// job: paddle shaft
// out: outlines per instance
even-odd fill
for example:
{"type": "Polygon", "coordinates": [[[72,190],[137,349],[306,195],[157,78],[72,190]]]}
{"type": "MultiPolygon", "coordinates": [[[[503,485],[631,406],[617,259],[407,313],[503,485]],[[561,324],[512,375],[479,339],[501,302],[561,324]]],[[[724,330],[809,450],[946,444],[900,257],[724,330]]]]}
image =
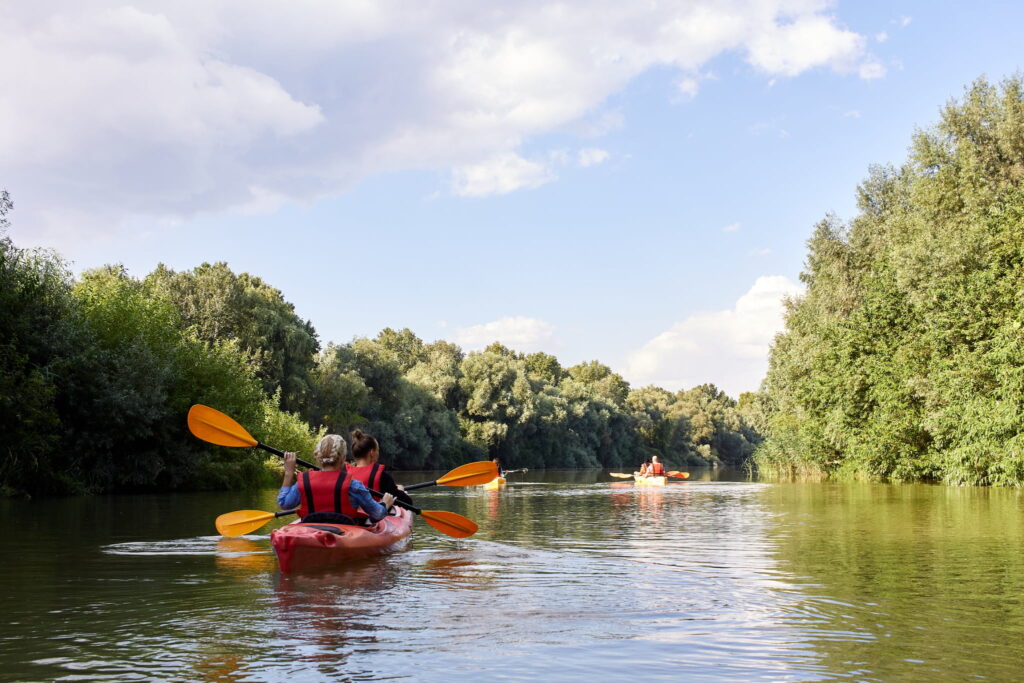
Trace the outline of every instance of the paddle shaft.
{"type": "MultiPolygon", "coordinates": [[[[285,452],[257,441],[256,447],[261,448],[280,457],[285,457],[285,452]]],[[[310,469],[319,471],[321,468],[317,466],[296,457],[296,463],[310,469]]]]}
{"type": "MultiPolygon", "coordinates": [[[[422,510],[410,504],[404,502],[396,498],[393,503],[393,505],[404,508],[416,514],[421,514],[422,510]]],[[[380,492],[371,489],[369,492],[372,495],[376,496],[383,497],[384,494],[380,492]]]]}

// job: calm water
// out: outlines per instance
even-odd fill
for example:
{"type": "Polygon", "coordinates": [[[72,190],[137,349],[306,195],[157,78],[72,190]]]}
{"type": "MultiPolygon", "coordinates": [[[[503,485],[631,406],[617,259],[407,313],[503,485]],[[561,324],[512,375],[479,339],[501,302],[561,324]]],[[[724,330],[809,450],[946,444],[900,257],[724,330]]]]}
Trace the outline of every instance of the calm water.
{"type": "MultiPolygon", "coordinates": [[[[224,511],[249,508],[272,510],[275,492],[111,497],[0,504],[8,534],[0,575],[0,680],[178,680],[243,681],[494,678],[553,680],[676,677],[691,681],[922,680],[1019,680],[1024,663],[1024,500],[1020,491],[909,485],[772,484],[721,480],[707,474],[662,488],[635,488],[596,471],[516,474],[504,490],[436,488],[415,496],[421,508],[457,511],[478,521],[480,532],[471,539],[453,540],[420,522],[406,551],[339,570],[282,576],[267,543],[271,525],[248,537],[217,538],[211,520],[224,511]]],[[[434,477],[400,472],[396,479],[410,483],[434,477]]]]}

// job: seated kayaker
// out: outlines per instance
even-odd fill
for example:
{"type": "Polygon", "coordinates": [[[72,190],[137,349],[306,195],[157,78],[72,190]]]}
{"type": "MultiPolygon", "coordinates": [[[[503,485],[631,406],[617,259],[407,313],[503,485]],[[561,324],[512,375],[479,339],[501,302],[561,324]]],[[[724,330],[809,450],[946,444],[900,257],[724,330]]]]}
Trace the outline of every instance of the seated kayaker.
{"type": "Polygon", "coordinates": [[[637,476],[643,477],[648,476],[650,469],[651,462],[646,461],[641,464],[639,472],[636,473],[637,476]]]}
{"type": "Polygon", "coordinates": [[[379,462],[380,454],[380,446],[376,438],[357,429],[351,433],[351,449],[355,464],[348,468],[352,476],[361,482],[370,490],[393,495],[395,499],[411,505],[413,501],[401,486],[396,484],[390,474],[385,471],[385,466],[379,462]]]}
{"type": "Polygon", "coordinates": [[[665,470],[663,465],[658,460],[658,456],[652,456],[650,467],[649,466],[647,476],[656,477],[665,476],[665,470]]]}
{"type": "Polygon", "coordinates": [[[492,461],[497,468],[499,477],[504,477],[505,475],[506,471],[502,469],[500,459],[498,458],[493,458],[492,461]]]}
{"type": "Polygon", "coordinates": [[[374,501],[366,487],[362,482],[348,475],[344,459],[347,452],[347,444],[341,436],[334,434],[327,434],[319,441],[314,453],[322,470],[303,472],[296,482],[296,452],[287,452],[284,458],[284,477],[277,501],[283,510],[298,507],[301,519],[305,522],[356,524],[359,516],[374,523],[384,518],[396,498],[390,494],[385,494],[380,503],[374,501]]]}

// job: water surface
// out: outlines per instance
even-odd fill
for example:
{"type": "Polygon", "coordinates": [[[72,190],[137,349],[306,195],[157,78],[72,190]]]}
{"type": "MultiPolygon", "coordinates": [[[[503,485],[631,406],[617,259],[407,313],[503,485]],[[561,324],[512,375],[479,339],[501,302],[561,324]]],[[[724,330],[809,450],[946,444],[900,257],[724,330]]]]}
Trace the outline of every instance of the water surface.
{"type": "MultiPolygon", "coordinates": [[[[1019,491],[915,485],[768,484],[702,473],[662,488],[640,488],[597,471],[515,473],[504,490],[437,488],[416,492],[420,507],[456,511],[478,521],[480,533],[458,541],[418,523],[411,544],[403,552],[333,570],[281,575],[266,536],[279,520],[245,538],[221,539],[211,527],[215,515],[235,509],[274,509],[275,492],[160,495],[0,502],[0,513],[9,531],[0,576],[0,680],[177,680],[246,681],[404,679],[438,681],[467,676],[568,680],[650,676],[698,681],[925,680],[1015,680],[1024,664],[1024,502],[1019,491]]],[[[399,473],[395,478],[408,483],[434,478],[430,474],[399,473]]]]}

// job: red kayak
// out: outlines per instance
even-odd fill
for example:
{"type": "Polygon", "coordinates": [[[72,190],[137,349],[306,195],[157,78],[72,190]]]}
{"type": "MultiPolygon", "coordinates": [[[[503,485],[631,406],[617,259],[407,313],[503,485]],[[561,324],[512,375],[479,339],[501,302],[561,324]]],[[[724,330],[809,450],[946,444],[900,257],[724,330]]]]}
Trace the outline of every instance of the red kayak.
{"type": "Polygon", "coordinates": [[[338,565],[352,560],[370,557],[396,550],[405,544],[412,531],[413,513],[401,508],[395,508],[393,512],[372,527],[365,527],[339,524],[294,522],[271,532],[271,542],[279,561],[281,571],[286,573],[311,568],[338,565]]]}

